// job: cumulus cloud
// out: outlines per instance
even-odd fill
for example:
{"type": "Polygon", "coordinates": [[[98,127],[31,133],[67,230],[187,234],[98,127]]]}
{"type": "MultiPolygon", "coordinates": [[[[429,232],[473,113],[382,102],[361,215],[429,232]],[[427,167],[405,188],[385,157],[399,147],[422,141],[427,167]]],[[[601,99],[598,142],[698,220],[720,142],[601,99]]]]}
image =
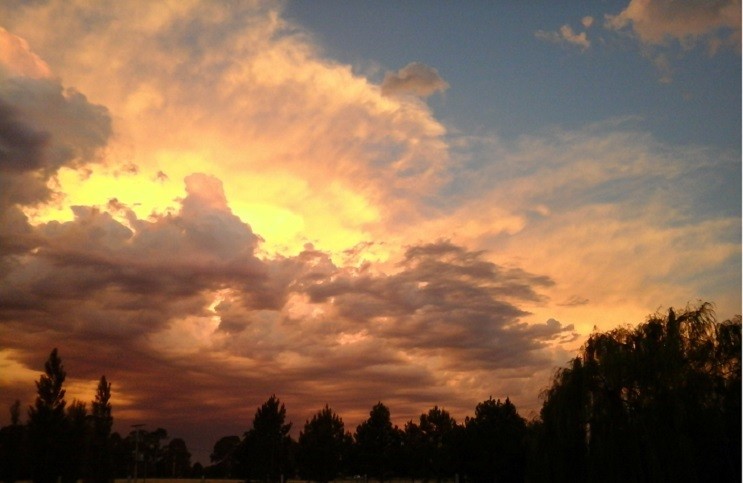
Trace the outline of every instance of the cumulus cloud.
{"type": "MultiPolygon", "coordinates": [[[[233,199],[234,210],[250,216],[251,223],[260,233],[282,230],[267,239],[266,250],[295,251],[309,240],[328,239],[336,252],[381,235],[370,228],[384,216],[392,222],[409,223],[419,215],[414,200],[431,194],[448,179],[446,129],[416,96],[382,96],[380,87],[353,73],[351,68],[322,57],[301,30],[281,16],[280,6],[270,1],[232,5],[194,2],[165,7],[149,3],[81,6],[67,2],[47,2],[0,10],[8,30],[25,39],[43,59],[53,58],[55,72],[90,98],[118,114],[122,128],[110,151],[136,165],[151,180],[164,171],[173,182],[164,187],[176,193],[180,181],[193,171],[208,171],[222,180],[228,193],[241,193],[233,199]],[[317,216],[331,206],[334,216],[317,216]]],[[[66,178],[69,199],[78,204],[105,203],[90,191],[66,178]]],[[[442,82],[429,77],[427,85],[415,67],[414,85],[444,88],[442,82]]],[[[141,217],[160,206],[145,202],[135,209],[141,217]]],[[[138,201],[132,193],[117,197],[131,206],[138,201]]],[[[92,179],[109,175],[104,168],[93,168],[92,179]]]]}
{"type": "Polygon", "coordinates": [[[662,45],[672,40],[678,41],[685,47],[693,46],[698,40],[706,41],[713,52],[723,45],[727,45],[740,48],[741,20],[741,3],[736,0],[697,1],[679,2],[669,0],[632,0],[625,10],[616,15],[607,15],[605,27],[615,30],[629,29],[636,34],[641,42],[654,45],[662,45]]]}
{"type": "MultiPolygon", "coordinates": [[[[555,43],[576,46],[585,51],[590,47],[591,43],[587,36],[586,31],[577,33],[567,24],[561,27],[558,32],[553,32],[540,30],[535,33],[535,36],[539,39],[555,43]]],[[[583,20],[583,24],[586,28],[590,27],[592,21],[588,21],[589,17],[585,17],[583,20]]]]}
{"type": "Polygon", "coordinates": [[[412,95],[422,97],[427,97],[437,92],[442,92],[448,89],[449,85],[439,74],[437,70],[424,64],[417,62],[412,62],[396,72],[388,72],[385,77],[381,85],[382,94],[386,96],[407,95],[412,95]]]}

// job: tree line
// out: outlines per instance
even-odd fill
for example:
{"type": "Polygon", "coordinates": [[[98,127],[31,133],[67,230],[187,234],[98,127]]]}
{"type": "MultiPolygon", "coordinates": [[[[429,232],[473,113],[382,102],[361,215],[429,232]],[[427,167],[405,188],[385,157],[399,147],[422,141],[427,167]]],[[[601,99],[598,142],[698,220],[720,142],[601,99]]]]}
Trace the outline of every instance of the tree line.
{"type": "Polygon", "coordinates": [[[400,427],[393,425],[389,408],[379,401],[353,433],[346,428],[341,417],[327,405],[305,422],[296,441],[290,434],[292,424],[286,420],[286,408],[274,394],[257,409],[250,428],[241,435],[227,435],[215,442],[208,466],[192,465],[186,443],[178,437],[168,441],[167,430],[137,428],[124,437],[112,431],[111,384],[102,376],[90,408],[77,400],[66,406],[63,387],[65,372],[56,348],[51,353],[36,387],[38,394],[25,425],[20,423],[20,401],[11,406],[11,424],[0,430],[0,460],[3,480],[30,479],[41,482],[86,480],[101,481],[131,476],[235,478],[265,482],[293,478],[324,482],[344,477],[363,476],[381,481],[396,478],[439,481],[456,477],[463,481],[741,481],[741,317],[717,323],[710,303],[650,317],[641,325],[592,334],[574,359],[556,372],[550,386],[543,392],[540,416],[527,422],[508,398],[482,401],[472,415],[458,423],[445,409],[436,406],[400,427]]]}

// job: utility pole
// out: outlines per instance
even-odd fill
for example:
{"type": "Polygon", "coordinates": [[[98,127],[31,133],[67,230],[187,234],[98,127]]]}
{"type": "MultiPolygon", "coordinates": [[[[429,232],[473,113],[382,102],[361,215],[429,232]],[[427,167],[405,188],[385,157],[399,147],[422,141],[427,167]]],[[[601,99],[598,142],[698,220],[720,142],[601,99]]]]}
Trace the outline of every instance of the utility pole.
{"type": "Polygon", "coordinates": [[[134,469],[133,473],[134,479],[134,483],[137,483],[138,473],[139,451],[139,440],[140,432],[139,428],[143,427],[145,424],[135,424],[130,427],[134,428],[135,434],[135,441],[134,464],[134,469]]]}

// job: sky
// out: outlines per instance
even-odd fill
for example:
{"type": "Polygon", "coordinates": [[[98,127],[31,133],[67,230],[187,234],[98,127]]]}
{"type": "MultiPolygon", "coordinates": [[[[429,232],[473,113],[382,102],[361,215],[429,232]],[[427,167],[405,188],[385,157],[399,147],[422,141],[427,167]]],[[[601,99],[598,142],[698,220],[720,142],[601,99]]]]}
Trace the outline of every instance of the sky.
{"type": "Polygon", "coordinates": [[[166,428],[171,437],[184,437],[195,459],[205,464],[216,439],[249,430],[256,407],[276,393],[296,429],[328,403],[353,431],[379,400],[386,404],[398,426],[438,404],[461,422],[487,397],[510,398],[525,418],[538,415],[543,391],[591,333],[643,322],[650,313],[712,301],[721,321],[741,312],[741,1],[462,2],[150,1],[9,0],[0,4],[0,407],[33,402],[36,381],[52,348],[57,347],[68,372],[67,398],[90,401],[102,373],[112,383],[115,430],[128,434],[132,423],[166,428]]]}

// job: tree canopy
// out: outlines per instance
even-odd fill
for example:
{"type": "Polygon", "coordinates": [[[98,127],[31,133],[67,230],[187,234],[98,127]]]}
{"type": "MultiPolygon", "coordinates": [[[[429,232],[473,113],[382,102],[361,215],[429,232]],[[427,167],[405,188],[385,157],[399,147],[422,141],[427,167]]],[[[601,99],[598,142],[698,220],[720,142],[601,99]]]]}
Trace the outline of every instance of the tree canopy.
{"type": "Polygon", "coordinates": [[[276,396],[273,395],[257,409],[253,421],[252,428],[246,432],[240,452],[240,462],[247,477],[265,481],[278,481],[282,475],[286,475],[290,467],[290,457],[291,439],[289,435],[292,425],[291,423],[286,423],[286,411],[285,407],[276,396]]]}
{"type": "Polygon", "coordinates": [[[573,359],[568,367],[558,371],[551,387],[546,391],[541,416],[545,475],[548,479],[595,480],[606,478],[628,480],[701,480],[730,481],[741,474],[741,319],[717,323],[710,303],[676,313],[672,308],[666,315],[656,314],[635,328],[620,328],[604,333],[595,333],[586,342],[579,356],[573,359]]]}
{"type": "Polygon", "coordinates": [[[369,417],[357,427],[355,435],[356,457],[359,470],[364,474],[384,479],[392,474],[394,455],[401,442],[401,432],[391,421],[389,409],[379,401],[369,413],[369,417]]]}
{"type": "Polygon", "coordinates": [[[300,476],[306,479],[322,482],[331,481],[339,475],[347,457],[351,442],[351,436],[345,433],[343,420],[327,405],[313,416],[312,419],[306,422],[303,430],[299,435],[299,456],[298,461],[300,476]]]}

